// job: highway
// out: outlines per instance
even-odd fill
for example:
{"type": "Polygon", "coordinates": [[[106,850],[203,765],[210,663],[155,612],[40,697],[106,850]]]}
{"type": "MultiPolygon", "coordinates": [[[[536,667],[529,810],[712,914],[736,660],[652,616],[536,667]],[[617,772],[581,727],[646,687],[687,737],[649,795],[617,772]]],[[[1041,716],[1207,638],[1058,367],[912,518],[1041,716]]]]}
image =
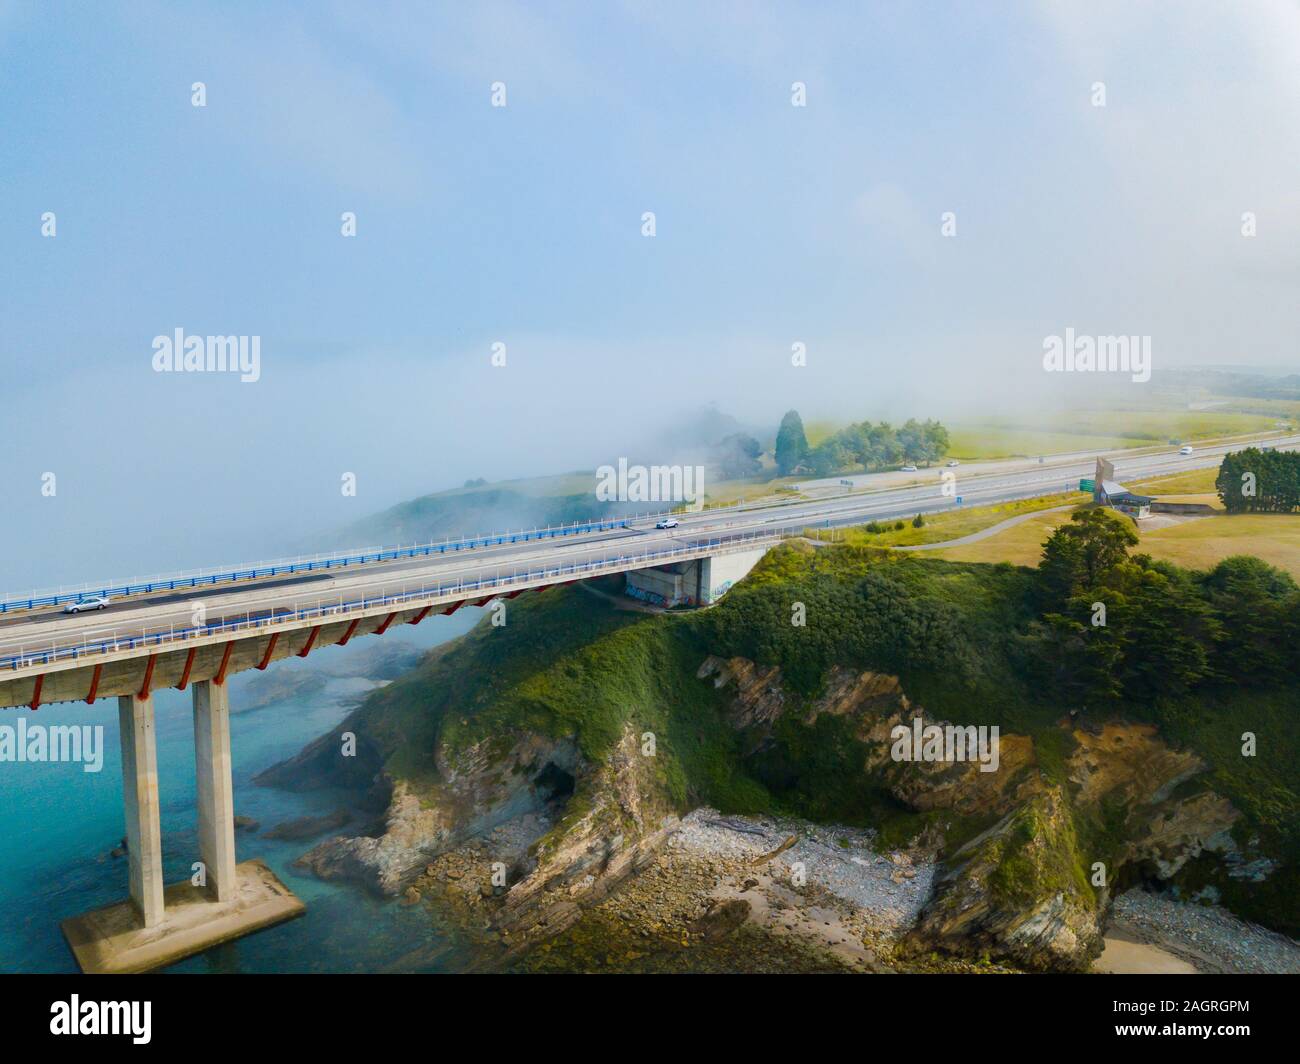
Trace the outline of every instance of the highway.
{"type": "MultiPolygon", "coordinates": [[[[162,633],[189,628],[196,624],[196,604],[202,603],[201,623],[213,624],[377,596],[403,594],[419,589],[498,579],[536,570],[575,567],[674,548],[699,549],[718,537],[795,535],[805,528],[832,528],[949,510],[957,504],[952,494],[943,494],[944,472],[955,473],[953,487],[964,508],[1073,490],[1080,478],[1093,476],[1095,461],[1073,455],[1010,471],[972,474],[937,467],[912,475],[923,482],[784,504],[749,505],[678,515],[679,528],[657,531],[652,518],[631,521],[627,527],[530,542],[508,543],[427,556],[361,564],[338,570],[118,599],[105,610],[69,616],[51,607],[0,616],[0,662],[19,654],[81,646],[108,639],[162,633]]],[[[1223,453],[1261,442],[1253,441],[1200,448],[1189,457],[1175,451],[1112,457],[1118,481],[1132,481],[1219,465],[1223,453]]],[[[1300,435],[1263,441],[1279,450],[1300,448],[1300,435]]]]}

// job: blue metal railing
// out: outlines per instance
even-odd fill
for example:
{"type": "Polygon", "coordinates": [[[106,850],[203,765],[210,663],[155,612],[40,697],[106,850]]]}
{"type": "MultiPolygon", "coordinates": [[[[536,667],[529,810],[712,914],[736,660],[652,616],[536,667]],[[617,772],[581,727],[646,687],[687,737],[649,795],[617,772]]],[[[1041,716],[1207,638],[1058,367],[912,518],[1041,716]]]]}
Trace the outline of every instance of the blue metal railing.
{"type": "Polygon", "coordinates": [[[96,596],[120,597],[165,591],[182,590],[276,576],[337,569],[353,565],[427,556],[483,547],[545,539],[628,527],[628,519],[621,518],[560,527],[490,535],[405,548],[398,548],[209,574],[168,578],[150,582],[99,588],[85,588],[78,591],[0,602],[0,613],[64,604],[96,596]]]}
{"type": "Polygon", "coordinates": [[[801,525],[710,538],[687,547],[618,555],[575,564],[517,571],[509,575],[421,587],[416,590],[346,601],[333,601],[302,608],[277,610],[273,608],[265,617],[246,616],[240,619],[143,634],[119,636],[41,651],[32,650],[0,657],[0,669],[12,671],[95,654],[180,643],[192,638],[242,630],[255,630],[274,625],[318,618],[325,624],[356,611],[448,595],[472,598],[482,591],[499,592],[521,582],[593,572],[635,563],[651,563],[656,560],[715,551],[725,545],[776,541],[797,528],[806,527],[801,525]]]}

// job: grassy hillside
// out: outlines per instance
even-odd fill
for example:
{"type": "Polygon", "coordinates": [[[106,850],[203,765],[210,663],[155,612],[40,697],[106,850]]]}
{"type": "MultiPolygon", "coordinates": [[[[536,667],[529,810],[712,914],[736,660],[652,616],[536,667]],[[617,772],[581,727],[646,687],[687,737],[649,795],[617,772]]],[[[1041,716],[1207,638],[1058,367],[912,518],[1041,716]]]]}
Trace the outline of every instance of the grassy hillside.
{"type": "Polygon", "coordinates": [[[492,532],[566,524],[614,514],[621,515],[637,508],[630,504],[599,503],[594,494],[595,474],[572,474],[457,489],[418,497],[372,515],[341,530],[335,538],[336,545],[352,547],[362,544],[420,543],[492,532]]]}
{"type": "MultiPolygon", "coordinates": [[[[697,613],[652,615],[621,611],[577,588],[555,589],[511,602],[505,627],[482,624],[464,638],[435,652],[414,671],[368,698],[358,722],[389,772],[420,786],[441,782],[434,750],[449,758],[471,747],[505,754],[528,734],[571,740],[589,764],[603,764],[630,731],[640,743],[649,732],[657,745],[646,799],[681,812],[704,803],[728,812],[775,812],[877,828],[885,844],[909,838],[930,821],[901,805],[865,767],[871,753],[846,718],[823,712],[809,725],[800,709],[821,695],[833,666],[896,674],[909,699],[932,717],[960,724],[992,725],[1033,739],[1036,764],[1050,781],[1069,788],[1064,767],[1073,743],[1059,721],[1080,703],[1045,681],[1032,634],[1040,612],[1041,577],[1030,568],[955,562],[852,546],[818,547],[793,542],[775,550],[715,608],[697,613]],[[707,656],[745,657],[762,666],[780,666],[789,703],[761,750],[748,752],[727,713],[731,696],[695,676],[707,656]],[[797,605],[806,624],[791,623],[797,605]]],[[[1210,684],[1148,699],[1120,699],[1079,719],[1150,721],[1211,764],[1213,784],[1245,814],[1241,841],[1256,837],[1282,865],[1277,884],[1291,883],[1300,864],[1300,757],[1293,722],[1300,713],[1298,685],[1215,686],[1210,684]],[[1259,734],[1261,755],[1244,762],[1239,749],[1243,730],[1259,734]]],[[[1242,901],[1242,887],[1217,867],[1196,865],[1187,875],[1211,877],[1237,909],[1277,926],[1300,928],[1300,894],[1269,886],[1267,906],[1242,901]]],[[[949,842],[957,845],[989,824],[971,817],[947,822],[949,842]]],[[[1083,824],[1084,831],[1105,833],[1106,825],[1083,824]]]]}

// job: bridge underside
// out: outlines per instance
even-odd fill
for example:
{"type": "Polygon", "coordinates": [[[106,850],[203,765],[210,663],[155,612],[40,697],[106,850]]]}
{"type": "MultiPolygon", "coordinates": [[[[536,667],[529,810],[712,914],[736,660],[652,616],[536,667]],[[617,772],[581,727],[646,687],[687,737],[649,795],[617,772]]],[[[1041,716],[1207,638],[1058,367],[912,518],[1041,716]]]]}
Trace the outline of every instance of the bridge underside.
{"type": "Polygon", "coordinates": [[[255,668],[264,668],[276,661],[324,647],[342,644],[363,635],[373,634],[394,624],[409,622],[422,610],[409,608],[390,615],[379,615],[283,631],[188,646],[182,641],[154,654],[97,662],[90,655],[75,667],[7,680],[0,677],[0,708],[41,706],[57,702],[79,701],[94,702],[101,698],[153,692],[168,687],[183,688],[198,681],[210,680],[255,668]]]}

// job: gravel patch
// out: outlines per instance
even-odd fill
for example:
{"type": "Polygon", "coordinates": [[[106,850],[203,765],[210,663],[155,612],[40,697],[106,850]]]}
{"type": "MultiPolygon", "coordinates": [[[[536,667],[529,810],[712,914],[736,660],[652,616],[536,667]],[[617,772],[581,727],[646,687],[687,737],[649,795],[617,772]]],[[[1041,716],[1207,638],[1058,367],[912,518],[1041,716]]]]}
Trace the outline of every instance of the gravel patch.
{"type": "Polygon", "coordinates": [[[1300,974],[1300,944],[1282,935],[1242,920],[1219,907],[1179,901],[1134,888],[1116,898],[1111,920],[1151,943],[1165,948],[1188,961],[1202,972],[1300,974]]]}
{"type": "Polygon", "coordinates": [[[809,884],[821,888],[858,911],[868,926],[879,933],[897,935],[914,924],[931,892],[936,871],[935,864],[902,851],[882,854],[873,850],[874,832],[846,827],[812,825],[807,822],[760,817],[726,817],[710,809],[699,809],[686,816],[669,846],[681,850],[733,860],[754,860],[773,853],[769,864],[773,873],[792,878],[801,873],[809,884]]]}

